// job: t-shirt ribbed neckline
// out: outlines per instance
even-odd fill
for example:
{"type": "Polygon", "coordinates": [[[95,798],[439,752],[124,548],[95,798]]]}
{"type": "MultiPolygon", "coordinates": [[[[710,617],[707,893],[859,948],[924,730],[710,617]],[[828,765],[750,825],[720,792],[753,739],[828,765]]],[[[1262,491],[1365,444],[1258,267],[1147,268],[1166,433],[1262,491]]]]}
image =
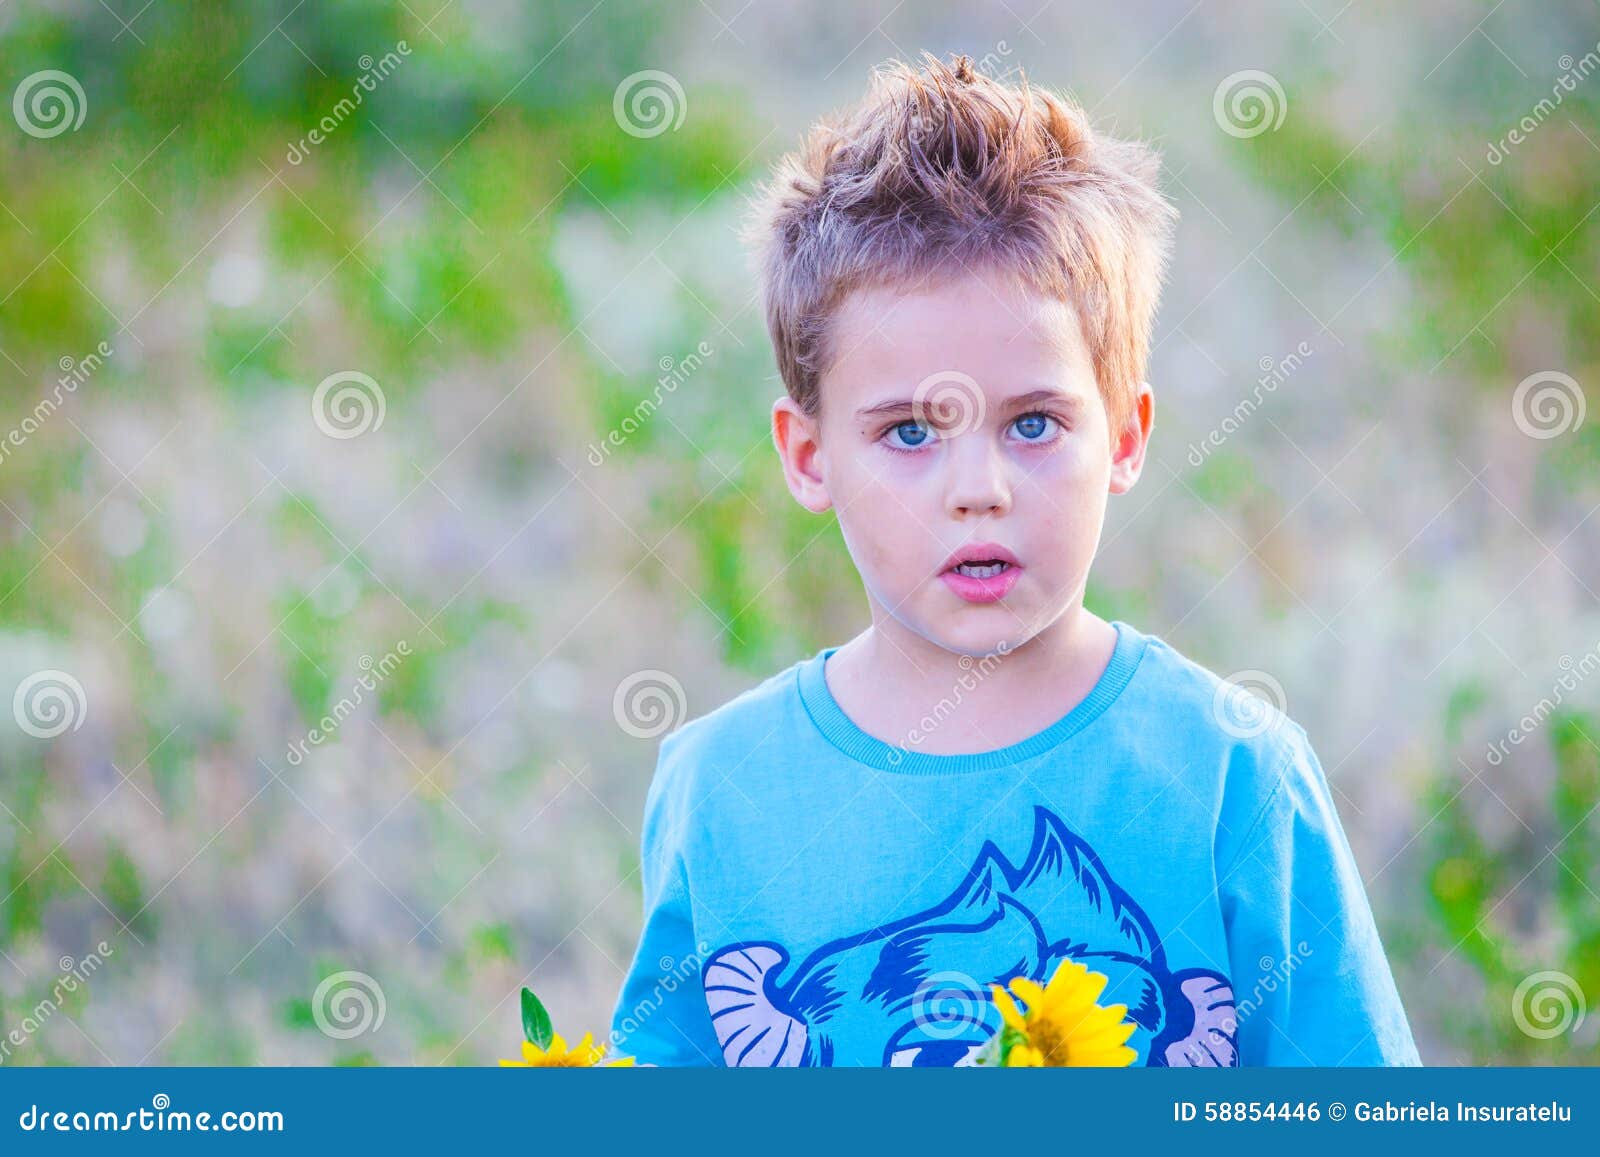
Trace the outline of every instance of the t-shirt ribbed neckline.
{"type": "Polygon", "coordinates": [[[1012,744],[982,752],[959,754],[931,754],[887,742],[861,729],[842,709],[827,686],[824,663],[839,647],[828,646],[800,664],[797,673],[798,691],[808,714],[823,736],[842,753],[875,769],[910,774],[944,774],[1002,768],[1039,756],[1062,743],[1103,713],[1127,686],[1147,649],[1148,637],[1119,619],[1112,621],[1118,635],[1110,661],[1089,694],[1061,718],[1035,734],[1012,744]]]}

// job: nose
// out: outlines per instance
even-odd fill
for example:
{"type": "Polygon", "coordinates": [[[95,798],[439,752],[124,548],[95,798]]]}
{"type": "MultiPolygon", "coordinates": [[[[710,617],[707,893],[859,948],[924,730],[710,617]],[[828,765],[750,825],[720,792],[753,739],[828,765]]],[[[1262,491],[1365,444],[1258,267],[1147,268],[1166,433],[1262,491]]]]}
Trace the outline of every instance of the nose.
{"type": "Polygon", "coordinates": [[[1012,506],[1012,492],[1003,455],[979,429],[949,440],[946,458],[946,508],[950,516],[958,518],[1007,513],[1012,506]]]}

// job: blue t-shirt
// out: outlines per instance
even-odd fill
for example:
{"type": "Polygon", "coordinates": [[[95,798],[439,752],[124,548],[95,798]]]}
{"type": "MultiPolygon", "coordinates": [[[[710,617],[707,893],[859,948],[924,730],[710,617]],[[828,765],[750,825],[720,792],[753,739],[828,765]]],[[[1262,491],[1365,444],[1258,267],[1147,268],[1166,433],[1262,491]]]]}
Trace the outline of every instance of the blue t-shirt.
{"type": "MultiPolygon", "coordinates": [[[[882,741],[859,728],[832,698],[823,673],[830,646],[665,737],[647,798],[642,836],[643,932],[612,1017],[612,1040],[620,1051],[660,1065],[947,1065],[964,1063],[1002,1025],[989,988],[1023,975],[1043,983],[1067,958],[1109,978],[1099,1003],[1127,1005],[1137,1065],[1416,1065],[1420,1062],[1356,865],[1319,763],[1299,725],[1147,635],[1119,621],[1111,662],[1089,695],[1056,723],[1018,743],[978,754],[938,755],[882,741]]],[[[964,678],[983,677],[983,659],[964,678]]]]}

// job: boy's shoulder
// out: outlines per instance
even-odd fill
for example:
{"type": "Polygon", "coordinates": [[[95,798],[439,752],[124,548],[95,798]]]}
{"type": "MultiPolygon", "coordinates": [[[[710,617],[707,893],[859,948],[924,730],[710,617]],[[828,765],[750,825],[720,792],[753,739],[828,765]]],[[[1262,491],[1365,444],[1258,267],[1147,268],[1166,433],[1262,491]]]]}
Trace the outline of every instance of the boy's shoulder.
{"type": "Polygon", "coordinates": [[[1130,683],[1124,707],[1135,716],[1143,714],[1159,720],[1172,733],[1208,740],[1229,747],[1257,748],[1268,757],[1285,758],[1293,747],[1309,742],[1304,728],[1288,714],[1285,686],[1271,673],[1260,669],[1241,669],[1224,676],[1193,659],[1162,638],[1129,628],[1140,641],[1141,656],[1135,678],[1130,683]]]}
{"type": "Polygon", "coordinates": [[[661,739],[656,782],[676,778],[685,789],[691,785],[684,781],[698,769],[727,774],[737,762],[763,745],[782,738],[783,731],[799,722],[804,710],[798,692],[798,674],[810,657],[801,659],[772,674],[709,711],[684,722],[661,739]]]}
{"type": "Polygon", "coordinates": [[[1328,780],[1305,729],[1288,714],[1285,687],[1271,672],[1245,668],[1223,677],[1156,636],[1146,634],[1138,678],[1130,682],[1125,723],[1136,733],[1142,729],[1172,738],[1172,742],[1183,747],[1183,764],[1222,769],[1218,782],[1225,808],[1247,820],[1243,832],[1253,831],[1275,801],[1297,808],[1331,806],[1328,780]]]}

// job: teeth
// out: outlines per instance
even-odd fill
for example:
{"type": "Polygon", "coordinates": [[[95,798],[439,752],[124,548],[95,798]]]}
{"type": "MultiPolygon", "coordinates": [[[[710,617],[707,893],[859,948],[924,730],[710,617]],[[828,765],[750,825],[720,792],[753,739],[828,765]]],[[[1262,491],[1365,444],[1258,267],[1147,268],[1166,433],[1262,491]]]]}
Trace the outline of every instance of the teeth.
{"type": "Polygon", "coordinates": [[[1002,572],[1009,565],[1003,562],[996,562],[989,564],[967,563],[959,564],[954,568],[956,572],[969,577],[980,578],[992,577],[1002,572]]]}

